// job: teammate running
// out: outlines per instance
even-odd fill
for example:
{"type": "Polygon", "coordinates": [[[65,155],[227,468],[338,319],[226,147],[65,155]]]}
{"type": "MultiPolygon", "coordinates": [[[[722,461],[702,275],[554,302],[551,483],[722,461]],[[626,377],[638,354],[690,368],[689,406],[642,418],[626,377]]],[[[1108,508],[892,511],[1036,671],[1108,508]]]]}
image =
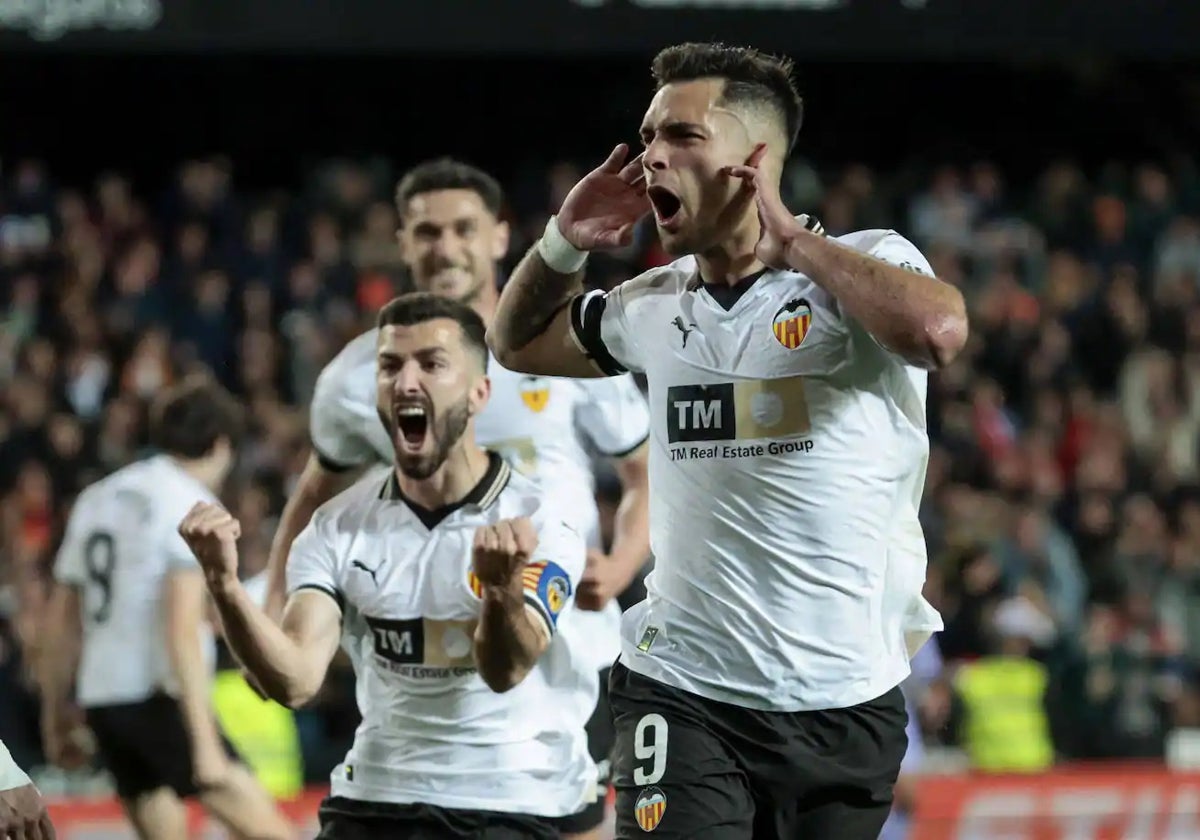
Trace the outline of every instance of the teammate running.
{"type": "Polygon", "coordinates": [[[469,307],[434,295],[415,293],[392,300],[378,315],[377,410],[393,446],[394,469],[373,472],[317,510],[310,524],[291,546],[287,572],[289,597],[279,626],[256,605],[237,577],[238,522],[218,505],[198,504],[179,528],[203,566],[231,649],[270,697],[291,706],[303,704],[319,690],[340,639],[355,666],[361,723],[347,758],[332,773],[332,793],[320,808],[321,838],[472,838],[476,840],[549,840],[559,835],[547,818],[571,815],[595,795],[595,775],[580,722],[559,703],[560,667],[571,660],[554,631],[584,568],[584,537],[547,503],[547,495],[475,443],[473,425],[490,397],[483,321],[469,307]]]}
{"type": "Polygon", "coordinates": [[[658,89],[640,126],[644,152],[629,162],[623,145],[576,185],[503,291],[488,341],[502,365],[535,375],[587,377],[636,370],[647,374],[655,427],[651,446],[652,540],[656,568],[647,581],[648,598],[623,616],[621,657],[609,683],[618,739],[614,758],[618,836],[733,840],[801,837],[875,840],[885,820],[905,747],[905,711],[900,689],[913,651],[941,621],[921,595],[927,558],[918,513],[927,459],[926,371],[951,361],[966,341],[967,325],[960,292],[935,278],[920,251],[893,231],[868,230],[830,240],[792,215],[779,199],[780,172],[800,126],[801,105],[787,61],[742,48],[690,43],[666,49],[652,63],[658,89]],[[663,247],[679,259],[603,293],[582,294],[581,278],[588,251],[626,244],[644,214],[652,211],[663,247]]]}
{"type": "MultiPolygon", "coordinates": [[[[606,698],[607,670],[619,653],[620,610],[615,600],[646,562],[649,551],[646,451],[649,423],[645,400],[630,376],[588,382],[526,376],[507,371],[489,358],[492,397],[475,424],[479,444],[504,454],[518,470],[548,484],[574,515],[573,523],[585,534],[589,548],[588,565],[579,588],[577,615],[563,626],[563,634],[582,649],[591,673],[584,673],[576,701],[581,721],[587,721],[590,749],[600,771],[602,793],[586,812],[562,821],[560,829],[569,836],[593,839],[604,818],[609,761],[614,735],[606,698]],[[610,554],[603,556],[589,449],[610,456],[624,488],[610,554]]],[[[500,185],[484,171],[445,158],[418,165],[400,180],[395,201],[401,218],[400,251],[417,288],[465,303],[489,323],[497,306],[497,261],[507,252],[509,231],[500,217],[503,200],[500,185]]],[[[353,340],[321,373],[310,410],[313,453],[283,513],[271,551],[269,611],[276,616],[282,605],[288,547],[316,508],[368,464],[391,462],[391,443],[375,409],[375,351],[378,334],[373,330],[353,340]]]]}
{"type": "Polygon", "coordinates": [[[161,454],[121,469],[84,490],[75,502],[53,570],[56,581],[48,626],[56,628],[55,644],[47,646],[42,677],[44,741],[48,758],[62,764],[73,748],[74,704],[81,706],[123,805],[140,838],[180,840],[189,836],[183,798],[195,795],[210,812],[239,836],[250,838],[289,838],[293,829],[220,732],[210,705],[214,641],[205,620],[206,596],[202,573],[175,529],[181,517],[198,501],[213,501],[232,466],[243,414],[232,396],[206,377],[191,377],[161,395],[152,410],[151,435],[161,454]]]}

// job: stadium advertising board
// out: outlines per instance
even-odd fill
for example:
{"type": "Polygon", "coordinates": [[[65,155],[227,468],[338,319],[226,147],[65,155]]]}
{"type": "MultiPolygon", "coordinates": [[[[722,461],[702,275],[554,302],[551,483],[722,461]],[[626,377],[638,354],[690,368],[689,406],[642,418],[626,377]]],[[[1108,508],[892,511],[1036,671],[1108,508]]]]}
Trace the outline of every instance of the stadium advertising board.
{"type": "Polygon", "coordinates": [[[1180,838],[1200,838],[1200,774],[1175,774],[1164,770],[1116,767],[1101,769],[1066,770],[1023,777],[992,777],[976,776],[927,778],[919,788],[918,811],[910,840],[1131,840],[1176,840],[1180,838]]]}
{"type": "Polygon", "coordinates": [[[646,54],[669,42],[701,39],[746,42],[804,57],[1013,56],[1086,49],[1112,54],[1152,57],[1192,54],[1200,38],[1200,4],[1166,0],[1055,0],[650,0],[408,0],[383,4],[373,0],[133,0],[0,0],[0,48],[6,51],[213,52],[383,54],[399,52],[547,55],[646,54]]]}
{"type": "MultiPolygon", "coordinates": [[[[1116,766],[1099,769],[1064,770],[1024,777],[944,776],[924,778],[918,789],[918,811],[908,840],[1150,840],[1177,840],[1200,837],[1200,773],[1180,774],[1160,770],[1116,766]]],[[[115,800],[75,800],[50,805],[60,840],[133,840],[133,836],[115,800]]],[[[316,811],[324,790],[314,789],[283,806],[303,837],[316,833],[316,811]]],[[[193,809],[192,836],[213,840],[224,836],[220,829],[206,822],[198,809],[193,809]]]]}

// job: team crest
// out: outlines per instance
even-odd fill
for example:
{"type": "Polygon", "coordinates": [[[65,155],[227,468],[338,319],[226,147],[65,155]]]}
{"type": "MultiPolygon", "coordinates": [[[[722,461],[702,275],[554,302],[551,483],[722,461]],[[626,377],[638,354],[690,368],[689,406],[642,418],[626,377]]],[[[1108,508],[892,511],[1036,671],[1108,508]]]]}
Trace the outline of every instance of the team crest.
{"type": "Polygon", "coordinates": [[[778,342],[789,350],[797,348],[803,341],[809,330],[812,320],[812,310],[807,300],[800,298],[795,298],[784,305],[776,314],[773,321],[773,333],[778,342]]]}
{"type": "Polygon", "coordinates": [[[475,597],[480,598],[482,597],[482,587],[481,582],[473,570],[468,571],[468,585],[475,597]]]}
{"type": "Polygon", "coordinates": [[[656,829],[661,821],[666,809],[666,800],[665,795],[658,787],[646,787],[639,795],[635,804],[635,815],[638,825],[646,832],[650,832],[656,829]]]}
{"type": "Polygon", "coordinates": [[[556,615],[561,612],[565,604],[569,594],[569,585],[566,579],[562,577],[557,576],[548,581],[546,588],[546,597],[547,605],[552,614],[556,615]]]}
{"type": "Polygon", "coordinates": [[[543,379],[535,377],[525,377],[521,383],[520,390],[522,401],[532,412],[539,413],[546,408],[549,398],[549,384],[543,379]]]}

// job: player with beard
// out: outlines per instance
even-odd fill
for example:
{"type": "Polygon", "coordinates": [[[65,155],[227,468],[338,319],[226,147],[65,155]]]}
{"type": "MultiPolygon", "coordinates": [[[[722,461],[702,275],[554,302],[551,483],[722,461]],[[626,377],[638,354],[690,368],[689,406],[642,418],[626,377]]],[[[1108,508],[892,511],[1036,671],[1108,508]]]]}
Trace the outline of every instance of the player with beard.
{"type": "Polygon", "coordinates": [[[475,442],[474,423],[490,397],[483,323],[470,308],[434,295],[415,293],[392,300],[378,315],[376,409],[393,447],[393,469],[374,472],[320,507],[289,550],[287,603],[278,625],[259,608],[237,578],[239,522],[217,504],[198,504],[178,528],[203,568],[231,650],[268,696],[291,707],[304,704],[319,690],[340,641],[354,663],[361,723],[346,759],[331,774],[331,794],[320,807],[321,838],[473,838],[477,840],[548,840],[560,836],[551,820],[574,813],[595,794],[595,774],[580,721],[558,701],[559,671],[571,658],[555,630],[584,569],[584,537],[556,513],[545,492],[475,442]]]}
{"type": "MultiPolygon", "coordinates": [[[[588,381],[525,376],[508,371],[489,358],[488,370],[493,396],[474,422],[479,443],[502,454],[522,473],[551,484],[589,543],[587,564],[571,619],[563,622],[562,633],[579,651],[578,690],[571,701],[588,730],[590,750],[600,770],[601,788],[594,804],[559,826],[571,838],[595,837],[603,819],[613,730],[606,700],[607,671],[619,652],[620,611],[615,599],[644,565],[649,550],[646,451],[649,423],[645,400],[630,376],[588,381]],[[610,458],[623,487],[613,543],[607,555],[602,549],[591,454],[595,450],[610,458]]],[[[416,166],[400,180],[395,197],[401,225],[398,235],[400,251],[417,288],[467,304],[489,324],[497,304],[497,262],[508,250],[509,228],[500,217],[503,201],[500,185],[486,173],[460,162],[441,158],[416,166]]],[[[317,507],[366,466],[390,459],[391,443],[375,411],[374,392],[377,333],[373,330],[351,341],[321,374],[310,408],[313,453],[283,513],[270,555],[271,610],[276,615],[282,604],[288,547],[317,507]]]]}
{"type": "Polygon", "coordinates": [[[656,566],[647,581],[647,598],[623,615],[621,660],[613,667],[609,690],[618,733],[614,759],[618,836],[716,840],[819,838],[876,840],[887,815],[905,746],[905,709],[899,685],[909,671],[909,658],[941,620],[921,595],[927,558],[918,514],[928,454],[925,408],[927,371],[952,361],[967,338],[962,294],[934,276],[922,253],[894,231],[867,230],[831,239],[787,209],[779,197],[780,176],[801,124],[801,103],[786,60],[719,44],[685,44],[661,51],[652,64],[657,90],[641,123],[642,153],[631,160],[623,144],[572,189],[537,245],[514,270],[489,331],[489,344],[503,365],[535,375],[585,377],[644,371],[657,430],[651,439],[651,534],[656,566]],[[638,221],[650,212],[671,262],[605,292],[583,293],[582,272],[589,251],[627,244],[638,221]]]}

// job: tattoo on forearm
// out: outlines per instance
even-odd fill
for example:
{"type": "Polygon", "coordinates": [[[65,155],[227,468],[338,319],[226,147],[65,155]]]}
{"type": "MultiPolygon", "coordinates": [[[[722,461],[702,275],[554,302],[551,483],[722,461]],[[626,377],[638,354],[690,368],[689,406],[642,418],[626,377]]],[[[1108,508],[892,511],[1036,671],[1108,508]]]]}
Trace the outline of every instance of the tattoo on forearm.
{"type": "Polygon", "coordinates": [[[500,318],[504,324],[510,346],[515,350],[520,350],[545,332],[560,310],[569,304],[574,297],[582,291],[583,270],[567,276],[550,270],[537,255],[536,248],[529,252],[516,269],[501,298],[500,318]]]}

